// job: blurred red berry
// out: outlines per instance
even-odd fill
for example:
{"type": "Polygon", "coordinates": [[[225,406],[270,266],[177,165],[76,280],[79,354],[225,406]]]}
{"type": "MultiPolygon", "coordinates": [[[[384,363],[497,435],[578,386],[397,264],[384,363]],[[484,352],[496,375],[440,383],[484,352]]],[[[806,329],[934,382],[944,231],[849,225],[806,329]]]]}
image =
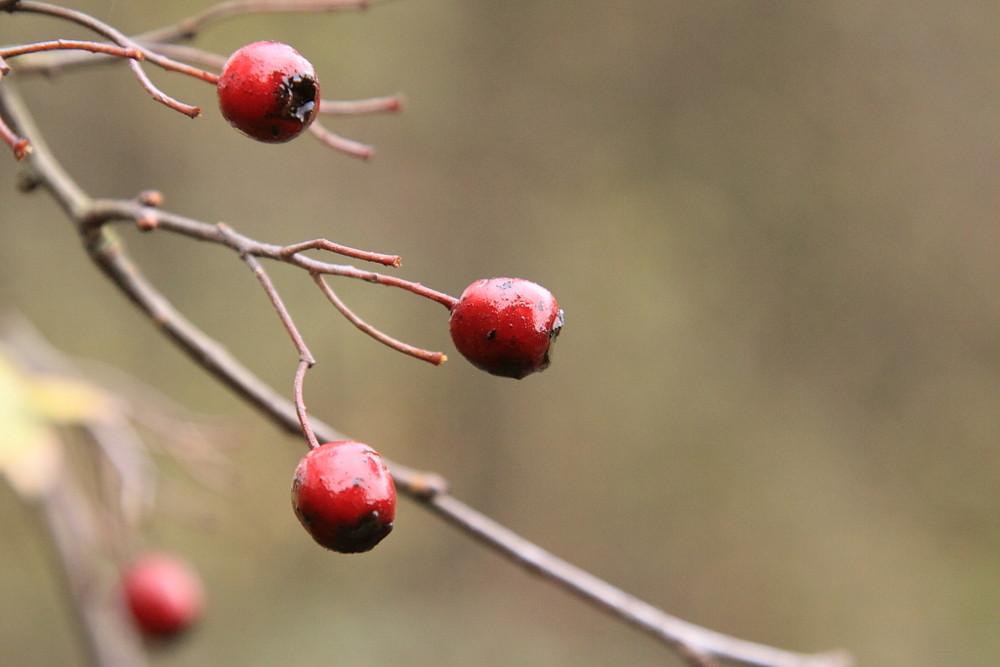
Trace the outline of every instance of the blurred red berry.
{"type": "Polygon", "coordinates": [[[151,637],[165,637],[177,635],[189,627],[200,618],[205,604],[203,587],[197,572],[187,563],[170,554],[154,553],[143,556],[132,563],[123,574],[123,587],[127,606],[141,633],[151,637]]]}
{"type": "Polygon", "coordinates": [[[369,551],[392,531],[396,506],[396,492],[393,480],[387,466],[379,454],[368,445],[354,441],[339,441],[324,444],[309,451],[301,460],[296,469],[292,490],[292,501],[295,512],[303,526],[321,546],[342,553],[356,553],[369,551]]]}
{"type": "Polygon", "coordinates": [[[224,65],[217,86],[220,107],[222,114],[233,127],[250,137],[263,142],[272,143],[286,142],[297,136],[310,125],[319,109],[320,99],[319,84],[312,65],[289,45],[277,42],[262,41],[249,44],[235,51],[224,65]]]}
{"type": "Polygon", "coordinates": [[[532,373],[544,370],[550,363],[551,348],[563,325],[563,313],[552,294],[542,286],[526,280],[499,277],[478,280],[467,287],[452,310],[450,320],[450,330],[453,341],[459,352],[475,366],[495,375],[520,379],[532,373]]]}

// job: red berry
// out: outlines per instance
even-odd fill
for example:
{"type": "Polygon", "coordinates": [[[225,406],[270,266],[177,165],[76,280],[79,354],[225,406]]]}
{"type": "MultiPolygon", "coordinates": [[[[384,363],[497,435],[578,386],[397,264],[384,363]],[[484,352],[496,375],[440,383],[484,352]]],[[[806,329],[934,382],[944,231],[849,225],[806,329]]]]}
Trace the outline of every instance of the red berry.
{"type": "Polygon", "coordinates": [[[189,564],[169,554],[155,553],[143,556],[131,564],[123,574],[123,587],[127,606],[140,631],[146,636],[155,637],[173,636],[187,629],[201,616],[204,606],[204,591],[198,574],[189,564]]]}
{"type": "Polygon", "coordinates": [[[250,137],[263,142],[276,143],[286,142],[297,136],[311,124],[319,108],[320,100],[319,84],[312,65],[289,45],[277,42],[262,41],[249,44],[235,51],[224,65],[217,86],[220,107],[222,114],[233,127],[250,137]]]}
{"type": "Polygon", "coordinates": [[[292,501],[295,512],[303,526],[321,546],[342,553],[357,553],[369,551],[391,532],[395,516],[396,494],[394,483],[388,468],[379,454],[368,445],[354,441],[339,441],[324,444],[309,451],[301,460],[296,469],[292,490],[292,501]]]}
{"type": "Polygon", "coordinates": [[[495,375],[520,379],[534,372],[542,371],[550,364],[551,347],[563,326],[563,313],[553,295],[543,287],[527,280],[501,277],[476,281],[467,287],[452,310],[450,321],[450,331],[454,344],[461,354],[477,367],[495,375]]]}

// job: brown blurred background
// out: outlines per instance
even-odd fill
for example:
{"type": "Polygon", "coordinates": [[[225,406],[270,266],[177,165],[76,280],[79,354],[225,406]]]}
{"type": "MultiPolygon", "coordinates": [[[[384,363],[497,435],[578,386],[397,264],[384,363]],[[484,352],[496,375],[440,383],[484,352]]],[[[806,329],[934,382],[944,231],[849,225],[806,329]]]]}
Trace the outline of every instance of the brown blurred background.
{"type": "MultiPolygon", "coordinates": [[[[93,195],[127,197],[146,187],[164,191],[168,208],[283,244],[316,237],[404,255],[400,274],[455,294],[479,276],[518,275],[547,285],[566,309],[567,324],[548,372],[519,382],[485,376],[457,357],[438,369],[388,351],[350,328],[300,272],[276,265],[272,272],[319,361],[305,387],[312,412],[395,459],[445,474],[457,495],[545,547],[678,616],[728,633],[797,650],[851,649],[863,665],[1000,665],[1000,261],[1000,113],[1000,4],[985,2],[684,2],[662,0],[513,3],[407,0],[331,16],[248,17],[219,24],[196,43],[223,54],[257,38],[290,41],[317,66],[325,97],[347,99],[402,91],[409,103],[401,116],[326,120],[331,129],[377,145],[378,156],[370,165],[336,155],[307,138],[282,146],[259,145],[234,133],[216,113],[210,86],[148,69],[163,89],[207,111],[194,122],[148,100],[123,66],[19,83],[58,155],[93,195]]],[[[150,529],[149,544],[183,551],[201,568],[210,589],[211,614],[181,648],[157,655],[158,665],[680,665],[659,645],[521,572],[405,501],[392,537],[367,557],[341,557],[316,548],[295,520],[288,503],[291,472],[304,447],[257,416],[174,351],[87,263],[66,221],[45,194],[17,194],[12,159],[0,159],[0,308],[21,310],[69,354],[112,362],[185,404],[240,426],[239,485],[221,496],[182,482],[150,529]]],[[[134,255],[184,311],[279,388],[290,387],[296,355],[255,281],[231,253],[175,237],[125,232],[134,255]]],[[[0,664],[75,665],[81,660],[33,518],[6,487],[0,493],[0,664]]],[[[362,316],[407,341],[453,353],[441,308],[374,285],[334,283],[362,316]]],[[[87,0],[75,4],[132,34],[183,17],[207,3],[87,0]]],[[[1,15],[0,43],[83,35],[49,19],[1,15]]]]}

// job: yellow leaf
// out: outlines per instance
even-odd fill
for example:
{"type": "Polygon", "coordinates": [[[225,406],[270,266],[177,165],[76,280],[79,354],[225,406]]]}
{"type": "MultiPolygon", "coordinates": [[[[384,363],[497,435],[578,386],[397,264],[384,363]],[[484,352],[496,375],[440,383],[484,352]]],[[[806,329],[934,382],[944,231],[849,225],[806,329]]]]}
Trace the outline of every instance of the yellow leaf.
{"type": "Polygon", "coordinates": [[[89,384],[76,380],[55,376],[38,376],[27,383],[27,398],[33,410],[45,421],[60,424],[75,424],[98,420],[105,414],[108,408],[109,400],[105,393],[89,384]]]}
{"type": "Polygon", "coordinates": [[[4,475],[15,491],[27,498],[32,498],[45,491],[57,479],[62,459],[62,451],[57,438],[46,419],[43,411],[37,410],[32,397],[32,381],[0,353],[0,474],[4,475]]]}

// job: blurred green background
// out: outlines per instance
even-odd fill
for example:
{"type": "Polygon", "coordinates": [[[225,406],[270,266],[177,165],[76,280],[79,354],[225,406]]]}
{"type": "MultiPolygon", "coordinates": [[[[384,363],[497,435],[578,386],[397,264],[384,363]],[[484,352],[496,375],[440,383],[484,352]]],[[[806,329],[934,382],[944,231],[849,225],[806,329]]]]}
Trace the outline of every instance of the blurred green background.
{"type": "MultiPolygon", "coordinates": [[[[278,265],[271,271],[319,362],[306,382],[312,412],[398,461],[444,473],[460,497],[543,546],[682,618],[746,638],[806,652],[846,647],[865,665],[1000,665],[1000,261],[1000,77],[1000,5],[995,3],[674,1],[513,3],[404,0],[357,13],[247,17],[219,24],[196,43],[223,54],[257,38],[289,41],[316,65],[325,97],[345,99],[404,91],[409,101],[402,115],[326,120],[331,129],[378,147],[370,165],[334,154],[308,138],[273,147],[240,137],[217,115],[210,86],[146,68],[167,92],[206,109],[193,121],[150,101],[123,66],[18,82],[58,156],[93,195],[127,197],[147,187],[164,191],[167,208],[282,244],[317,237],[403,255],[402,275],[454,294],[478,277],[515,274],[549,286],[565,309],[567,324],[548,372],[517,382],[483,375],[453,353],[442,308],[374,285],[334,283],[360,314],[394,335],[453,355],[438,369],[391,352],[351,329],[300,272],[278,265]]],[[[190,407],[238,425],[241,445],[232,455],[238,483],[222,495],[182,482],[146,535],[149,545],[182,551],[198,565],[209,586],[211,613],[181,647],[156,655],[157,665],[680,665],[668,650],[509,565],[407,501],[401,504],[394,535],[368,556],[342,557],[316,548],[290,512],[287,492],[303,442],[280,433],[185,360],[89,266],[67,222],[46,195],[17,193],[13,160],[0,162],[0,310],[19,309],[65,352],[116,364],[190,407]]],[[[231,253],[188,240],[128,231],[125,238],[137,259],[179,307],[278,388],[290,387],[297,356],[253,278],[231,253]]],[[[75,665],[81,660],[34,518],[6,487],[0,493],[0,664],[75,665]]],[[[132,34],[182,17],[207,3],[86,0],[76,5],[132,34]]],[[[0,43],[84,35],[51,19],[1,15],[0,43]]]]}

